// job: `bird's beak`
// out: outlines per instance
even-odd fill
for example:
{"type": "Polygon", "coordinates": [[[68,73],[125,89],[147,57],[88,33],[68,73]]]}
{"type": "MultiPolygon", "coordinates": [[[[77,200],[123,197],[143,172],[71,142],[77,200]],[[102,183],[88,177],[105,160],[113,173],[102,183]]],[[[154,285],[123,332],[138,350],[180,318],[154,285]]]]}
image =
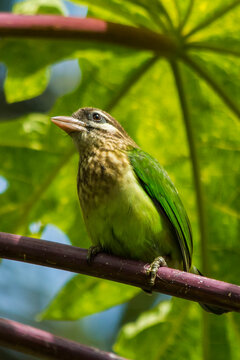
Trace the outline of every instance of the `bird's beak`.
{"type": "Polygon", "coordinates": [[[72,117],[62,116],[51,117],[51,121],[67,133],[70,134],[71,132],[78,131],[83,131],[86,126],[86,124],[80,120],[76,119],[72,117]]]}

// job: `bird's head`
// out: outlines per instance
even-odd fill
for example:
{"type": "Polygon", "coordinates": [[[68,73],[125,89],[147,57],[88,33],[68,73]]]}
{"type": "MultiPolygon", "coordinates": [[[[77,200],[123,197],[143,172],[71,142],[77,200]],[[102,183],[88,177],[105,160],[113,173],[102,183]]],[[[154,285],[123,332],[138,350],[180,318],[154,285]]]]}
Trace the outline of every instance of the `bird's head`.
{"type": "Polygon", "coordinates": [[[52,117],[52,121],[59,127],[72,137],[78,149],[81,151],[82,149],[91,145],[96,146],[107,145],[107,143],[116,144],[121,143],[135,147],[137,146],[121,125],[110,115],[104,111],[96,108],[84,107],[86,108],[81,108],[72,114],[72,116],[60,116],[52,117]]]}

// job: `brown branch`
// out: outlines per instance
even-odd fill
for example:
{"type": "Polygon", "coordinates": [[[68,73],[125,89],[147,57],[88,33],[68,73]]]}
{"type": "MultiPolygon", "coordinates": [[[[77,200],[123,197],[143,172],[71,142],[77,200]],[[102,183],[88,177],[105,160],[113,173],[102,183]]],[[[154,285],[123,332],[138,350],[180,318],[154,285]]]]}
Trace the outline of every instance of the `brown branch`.
{"type": "MultiPolygon", "coordinates": [[[[148,282],[149,278],[146,271],[150,265],[137,261],[124,259],[103,253],[97,255],[90,266],[87,261],[87,250],[76,247],[38,239],[0,232],[0,257],[55,268],[102,278],[146,289],[149,289],[148,282]]],[[[155,285],[152,290],[174,296],[198,302],[202,302],[224,308],[231,311],[240,311],[240,286],[235,285],[220,281],[169,268],[163,267],[158,270],[158,272],[155,285]]]]}
{"type": "Polygon", "coordinates": [[[47,359],[68,360],[68,359],[75,360],[123,360],[125,359],[112,353],[105,352],[92,347],[85,346],[71,340],[56,336],[48,332],[29,326],[10,320],[0,318],[0,345],[18,351],[36,356],[39,358],[47,359]]]}
{"type": "Polygon", "coordinates": [[[169,55],[176,54],[177,50],[177,46],[171,37],[142,28],[113,23],[91,18],[84,19],[73,17],[68,17],[53,15],[37,15],[33,16],[25,15],[19,15],[7,13],[0,13],[0,36],[9,37],[47,38],[81,40],[88,40],[100,42],[112,43],[144,50],[151,50],[165,56],[169,55]]]}

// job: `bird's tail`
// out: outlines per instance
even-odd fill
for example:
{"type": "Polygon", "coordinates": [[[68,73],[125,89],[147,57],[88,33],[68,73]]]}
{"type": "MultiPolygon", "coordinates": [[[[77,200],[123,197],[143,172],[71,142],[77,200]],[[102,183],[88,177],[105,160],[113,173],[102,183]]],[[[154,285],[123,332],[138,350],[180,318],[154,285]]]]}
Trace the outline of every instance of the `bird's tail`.
{"type": "MultiPolygon", "coordinates": [[[[206,311],[217,315],[221,315],[221,314],[229,312],[228,310],[212,305],[205,304],[203,303],[199,303],[200,306],[206,311]]],[[[192,273],[198,275],[203,276],[203,275],[197,268],[193,266],[191,270],[192,273]]]]}

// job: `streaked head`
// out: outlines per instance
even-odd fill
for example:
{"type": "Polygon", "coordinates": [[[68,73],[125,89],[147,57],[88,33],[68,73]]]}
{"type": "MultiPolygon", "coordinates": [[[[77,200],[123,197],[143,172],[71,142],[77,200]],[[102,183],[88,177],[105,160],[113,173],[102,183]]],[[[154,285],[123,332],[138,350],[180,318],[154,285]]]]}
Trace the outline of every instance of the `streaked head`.
{"type": "Polygon", "coordinates": [[[96,143],[116,140],[126,142],[130,145],[135,147],[136,145],[121,125],[110,115],[104,111],[96,108],[84,107],[86,108],[81,108],[75,112],[70,117],[64,116],[57,116],[52,118],[52,121],[63,130],[71,136],[78,147],[83,147],[90,143],[92,144],[96,143]]]}

